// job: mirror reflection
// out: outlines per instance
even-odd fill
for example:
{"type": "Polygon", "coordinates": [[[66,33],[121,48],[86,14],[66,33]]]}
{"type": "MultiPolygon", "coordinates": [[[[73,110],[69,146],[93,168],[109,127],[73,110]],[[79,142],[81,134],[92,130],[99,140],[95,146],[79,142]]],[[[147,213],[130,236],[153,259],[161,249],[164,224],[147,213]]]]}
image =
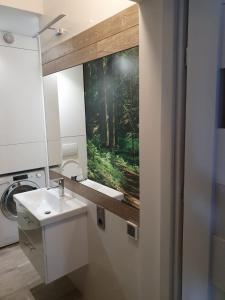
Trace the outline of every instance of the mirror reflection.
{"type": "Polygon", "coordinates": [[[71,178],[120,200],[124,200],[135,206],[139,205],[139,88],[138,47],[120,52],[53,74],[44,77],[45,108],[48,149],[49,167],[67,177],[71,178]]]}
{"type": "Polygon", "coordinates": [[[83,71],[83,65],[56,73],[51,75],[45,76],[43,82],[44,86],[45,102],[46,126],[48,146],[48,150],[49,168],[57,167],[57,171],[70,178],[77,176],[77,180],[87,179],[87,155],[86,136],[85,117],[84,94],[83,71]]]}

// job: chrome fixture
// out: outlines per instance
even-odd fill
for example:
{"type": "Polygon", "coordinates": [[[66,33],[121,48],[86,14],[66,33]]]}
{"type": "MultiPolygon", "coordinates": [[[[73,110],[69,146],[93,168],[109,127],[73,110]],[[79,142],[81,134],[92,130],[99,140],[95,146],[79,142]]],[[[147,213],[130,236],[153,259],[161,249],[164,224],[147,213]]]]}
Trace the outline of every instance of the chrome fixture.
{"type": "Polygon", "coordinates": [[[9,32],[5,32],[3,35],[3,40],[8,44],[13,44],[15,40],[15,38],[13,34],[9,32]]]}
{"type": "Polygon", "coordinates": [[[48,190],[56,188],[59,188],[59,196],[62,197],[64,196],[64,178],[56,178],[58,179],[54,179],[53,182],[59,183],[58,184],[57,186],[49,187],[47,188],[48,190]]]}
{"type": "Polygon", "coordinates": [[[63,28],[57,28],[59,29],[55,28],[50,28],[53,30],[55,30],[55,35],[58,36],[59,36],[65,33],[67,31],[63,28]]]}
{"type": "Polygon", "coordinates": [[[60,34],[64,33],[64,29],[61,28],[57,29],[52,27],[52,25],[53,25],[60,20],[66,16],[65,14],[60,14],[60,15],[55,18],[55,19],[50,22],[43,28],[32,37],[35,38],[39,36],[40,34],[49,29],[52,30],[56,31],[56,35],[62,35],[60,34]]]}

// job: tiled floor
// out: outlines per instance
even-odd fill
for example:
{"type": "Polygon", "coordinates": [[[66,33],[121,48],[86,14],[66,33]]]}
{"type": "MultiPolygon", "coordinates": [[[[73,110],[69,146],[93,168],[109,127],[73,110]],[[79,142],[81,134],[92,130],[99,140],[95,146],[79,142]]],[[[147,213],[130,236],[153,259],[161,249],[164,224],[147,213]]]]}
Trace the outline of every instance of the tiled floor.
{"type": "Polygon", "coordinates": [[[0,300],[81,300],[81,298],[75,289],[71,281],[66,277],[58,280],[48,285],[43,284],[38,274],[26,257],[18,245],[15,245],[0,249],[0,300]]]}

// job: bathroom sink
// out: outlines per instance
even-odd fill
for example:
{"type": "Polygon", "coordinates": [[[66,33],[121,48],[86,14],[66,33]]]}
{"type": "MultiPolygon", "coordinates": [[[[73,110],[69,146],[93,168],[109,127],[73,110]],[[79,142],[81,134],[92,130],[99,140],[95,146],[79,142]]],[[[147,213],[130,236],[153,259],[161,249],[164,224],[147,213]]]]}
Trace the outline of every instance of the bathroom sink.
{"type": "Polygon", "coordinates": [[[15,201],[20,204],[28,210],[40,223],[40,225],[45,225],[50,224],[54,222],[60,221],[66,218],[81,214],[86,212],[87,205],[77,198],[75,194],[65,188],[64,196],[59,196],[59,188],[51,189],[44,188],[33,191],[18,194],[14,196],[15,201]]]}
{"type": "Polygon", "coordinates": [[[58,188],[49,189],[42,189],[14,195],[17,207],[19,239],[20,247],[36,269],[43,281],[47,284],[72,272],[88,264],[87,222],[87,219],[85,199],[69,190],[65,189],[64,196],[60,196],[58,188]]]}

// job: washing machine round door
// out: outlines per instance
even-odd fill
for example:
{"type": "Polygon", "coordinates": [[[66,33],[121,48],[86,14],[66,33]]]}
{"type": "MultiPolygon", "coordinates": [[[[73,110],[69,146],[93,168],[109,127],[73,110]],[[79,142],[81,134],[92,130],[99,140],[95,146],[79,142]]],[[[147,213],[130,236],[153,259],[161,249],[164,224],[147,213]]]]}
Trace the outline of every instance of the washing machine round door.
{"type": "Polygon", "coordinates": [[[6,190],[2,195],[1,200],[1,210],[4,216],[8,219],[12,220],[16,220],[17,219],[17,215],[16,204],[13,198],[14,195],[17,194],[26,192],[38,189],[39,187],[35,182],[24,180],[25,181],[20,181],[16,182],[9,186],[6,190]]]}

